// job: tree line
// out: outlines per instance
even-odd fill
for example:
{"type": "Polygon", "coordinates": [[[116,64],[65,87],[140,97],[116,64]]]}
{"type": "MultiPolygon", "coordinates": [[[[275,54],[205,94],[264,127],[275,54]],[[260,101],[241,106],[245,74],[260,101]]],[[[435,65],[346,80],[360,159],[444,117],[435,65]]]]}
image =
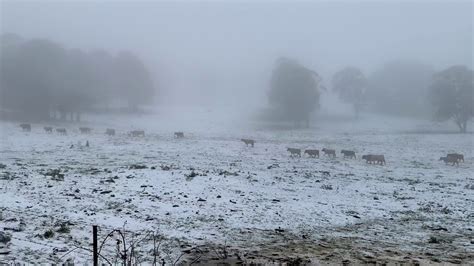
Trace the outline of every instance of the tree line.
{"type": "MultiPolygon", "coordinates": [[[[37,39],[28,40],[14,34],[3,34],[0,41],[0,117],[34,120],[61,119],[80,120],[81,113],[109,106],[124,105],[131,111],[136,111],[139,106],[152,103],[155,91],[155,87],[148,71],[143,62],[134,53],[127,51],[111,54],[103,50],[85,51],[78,49],[67,49],[51,40],[37,39]]],[[[425,116],[432,115],[439,120],[453,120],[462,132],[467,132],[467,122],[474,116],[473,87],[473,71],[465,66],[453,66],[441,71],[437,72],[430,66],[416,62],[394,61],[386,64],[367,76],[358,67],[346,67],[335,73],[329,83],[333,92],[337,93],[341,101],[352,105],[356,117],[363,110],[395,115],[425,116]]],[[[272,119],[291,121],[297,126],[302,124],[309,126],[311,115],[320,108],[320,95],[326,90],[322,78],[316,71],[306,67],[294,59],[282,57],[276,60],[270,82],[268,97],[272,119]]]]}
{"type": "Polygon", "coordinates": [[[35,39],[27,40],[15,34],[3,34],[0,41],[0,110],[4,116],[20,119],[38,120],[61,119],[80,120],[80,114],[94,108],[112,105],[122,105],[133,111],[141,105],[151,103],[155,90],[153,82],[147,69],[141,60],[134,53],[127,51],[120,52],[114,55],[102,50],[90,51],[85,51],[77,49],[67,49],[52,41],[44,39],[35,39]]]}
{"type": "MultiPolygon", "coordinates": [[[[396,115],[425,116],[431,116],[440,121],[453,120],[459,128],[460,132],[465,133],[467,129],[467,123],[474,115],[474,92],[473,71],[465,66],[453,66],[438,72],[429,66],[415,62],[394,61],[386,64],[367,77],[359,68],[349,66],[338,71],[332,76],[331,83],[332,91],[338,94],[341,101],[352,105],[356,117],[362,109],[378,113],[396,115]]],[[[268,97],[271,108],[272,117],[282,120],[292,121],[297,125],[304,123],[308,127],[310,115],[319,108],[321,92],[327,90],[322,84],[322,79],[316,72],[305,67],[294,59],[281,58],[276,61],[270,83],[268,97]]]]}

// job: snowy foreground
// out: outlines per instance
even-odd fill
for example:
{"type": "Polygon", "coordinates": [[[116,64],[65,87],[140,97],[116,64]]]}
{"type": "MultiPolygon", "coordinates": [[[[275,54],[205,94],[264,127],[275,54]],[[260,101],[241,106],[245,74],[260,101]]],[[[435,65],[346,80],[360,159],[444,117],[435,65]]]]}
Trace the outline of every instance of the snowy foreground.
{"type": "MultiPolygon", "coordinates": [[[[470,263],[474,261],[474,171],[473,135],[407,132],[413,130],[422,131],[433,126],[427,122],[393,123],[389,120],[349,122],[323,122],[311,130],[272,130],[261,127],[240,127],[238,121],[214,122],[198,128],[199,118],[189,121],[179,120],[141,117],[129,122],[130,118],[108,119],[106,123],[99,123],[100,117],[81,124],[95,128],[90,135],[81,135],[76,124],[62,124],[70,131],[67,136],[44,133],[42,124],[33,124],[32,133],[22,132],[17,124],[2,122],[0,135],[0,230],[11,236],[11,241],[0,246],[0,263],[24,262],[35,263],[73,262],[77,263],[92,262],[92,225],[99,225],[99,243],[115,228],[125,231],[127,244],[135,242],[136,263],[153,264],[155,247],[157,260],[166,264],[226,262],[296,263],[309,262],[316,264],[356,262],[470,263]],[[325,147],[338,150],[337,158],[289,158],[286,147],[321,149],[325,147]],[[451,151],[465,154],[465,162],[457,166],[446,165],[438,159],[451,151]],[[385,166],[367,164],[359,158],[365,153],[384,154],[387,161],[385,166]],[[129,137],[125,133],[132,129],[145,129],[146,137],[129,137]],[[356,150],[357,159],[343,159],[340,149],[356,150]],[[256,146],[252,148],[239,141],[242,137],[256,139],[256,146]],[[107,127],[117,128],[117,136],[103,135],[107,127]],[[184,131],[185,139],[173,139],[173,131],[184,131]],[[48,230],[54,232],[54,236],[44,236],[48,230]],[[241,129],[227,130],[229,124],[241,129]],[[90,142],[90,147],[84,147],[86,140],[90,142]]],[[[101,254],[111,262],[116,262],[116,235],[105,243],[101,254]]]]}

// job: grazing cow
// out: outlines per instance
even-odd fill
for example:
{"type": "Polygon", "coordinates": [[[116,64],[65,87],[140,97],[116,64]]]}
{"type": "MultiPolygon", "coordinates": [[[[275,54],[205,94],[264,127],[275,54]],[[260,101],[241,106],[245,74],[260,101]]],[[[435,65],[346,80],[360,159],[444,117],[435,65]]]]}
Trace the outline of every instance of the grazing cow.
{"type": "Polygon", "coordinates": [[[246,144],[246,146],[251,145],[253,147],[254,147],[255,141],[251,139],[242,139],[240,140],[246,144]]]}
{"type": "Polygon", "coordinates": [[[145,136],[145,132],[142,130],[133,130],[135,131],[130,131],[129,134],[130,136],[135,137],[141,137],[139,136],[143,137],[145,136]]]}
{"type": "Polygon", "coordinates": [[[336,153],[335,150],[331,149],[329,149],[323,148],[322,151],[323,151],[325,155],[335,158],[336,157],[336,153]]]}
{"type": "Polygon", "coordinates": [[[342,153],[344,158],[353,158],[355,159],[356,157],[355,152],[350,150],[341,150],[341,154],[342,153]]]}
{"type": "Polygon", "coordinates": [[[291,157],[296,156],[301,157],[301,149],[291,148],[287,148],[287,151],[291,153],[290,154],[291,157]]]}
{"type": "Polygon", "coordinates": [[[184,138],[184,133],[182,132],[175,132],[174,135],[175,138],[184,138]]]}
{"type": "Polygon", "coordinates": [[[446,158],[447,156],[448,158],[451,157],[455,158],[457,161],[461,161],[464,162],[464,155],[462,154],[455,153],[451,154],[447,154],[446,158]]]}
{"type": "Polygon", "coordinates": [[[52,133],[53,131],[53,127],[47,126],[45,126],[44,129],[46,133],[52,133]]]}
{"type": "Polygon", "coordinates": [[[115,129],[113,129],[107,128],[105,134],[109,136],[114,136],[115,134],[115,129]]]}
{"type": "Polygon", "coordinates": [[[381,165],[386,164],[385,160],[384,155],[363,155],[361,158],[366,160],[366,163],[370,163],[370,164],[374,163],[381,164],[381,165]]]}
{"type": "Polygon", "coordinates": [[[79,129],[81,134],[88,134],[90,133],[92,129],[88,127],[80,127],[79,129]]]}
{"type": "Polygon", "coordinates": [[[457,165],[459,165],[459,160],[455,157],[440,157],[439,161],[440,160],[441,162],[441,160],[445,162],[446,164],[451,163],[452,163],[452,166],[457,165]]]}
{"type": "Polygon", "coordinates": [[[20,124],[20,126],[22,129],[22,131],[29,132],[31,131],[31,124],[20,124]]]}
{"type": "Polygon", "coordinates": [[[312,149],[308,149],[303,152],[306,154],[308,154],[309,157],[315,158],[317,156],[319,159],[319,150],[312,149]]]}
{"type": "Polygon", "coordinates": [[[56,131],[58,133],[61,135],[67,135],[67,130],[64,128],[57,128],[56,131]]]}

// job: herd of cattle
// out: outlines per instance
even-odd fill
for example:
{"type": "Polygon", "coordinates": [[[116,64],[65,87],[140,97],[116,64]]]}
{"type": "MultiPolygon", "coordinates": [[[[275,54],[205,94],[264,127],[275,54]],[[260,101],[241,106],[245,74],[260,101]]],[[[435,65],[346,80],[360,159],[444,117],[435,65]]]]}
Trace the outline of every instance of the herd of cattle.
{"type": "MultiPolygon", "coordinates": [[[[366,163],[375,164],[379,164],[384,165],[385,163],[385,159],[384,155],[376,155],[370,154],[368,155],[364,155],[363,154],[362,159],[366,160],[366,163]]],[[[320,154],[319,150],[315,149],[308,149],[304,150],[304,154],[306,154],[310,157],[315,158],[315,157],[319,158],[320,154]]],[[[356,156],[355,151],[349,150],[341,150],[341,154],[343,154],[343,157],[346,158],[356,159],[356,156]]],[[[333,158],[337,157],[336,156],[336,151],[333,149],[322,148],[324,149],[320,150],[327,156],[333,158]]],[[[301,157],[301,153],[302,151],[301,149],[293,148],[288,148],[287,151],[290,152],[290,156],[296,156],[301,157]]]]}
{"type": "MultiPolygon", "coordinates": [[[[362,155],[362,159],[366,160],[367,163],[385,164],[385,159],[384,155],[375,155],[369,154],[371,155],[362,155]]],[[[291,157],[302,157],[302,150],[298,148],[287,148],[287,150],[290,154],[291,157]]],[[[304,150],[304,154],[306,154],[310,157],[315,158],[320,156],[320,151],[316,149],[308,149],[304,150]]],[[[356,158],[355,152],[351,150],[340,150],[344,158],[356,158]]],[[[334,158],[336,157],[336,150],[332,149],[323,148],[321,151],[327,156],[334,158]]],[[[247,147],[248,146],[254,147],[255,143],[255,140],[249,139],[241,139],[241,141],[245,143],[247,147]]]]}
{"type": "MultiPolygon", "coordinates": [[[[455,165],[459,165],[459,162],[464,162],[464,155],[457,153],[451,153],[446,156],[439,159],[440,161],[444,161],[446,164],[450,163],[454,166],[455,165]]],[[[362,160],[366,160],[366,163],[373,164],[378,164],[382,165],[386,164],[385,157],[384,155],[367,154],[362,156],[362,160]]],[[[307,155],[312,158],[319,158],[320,154],[320,151],[316,149],[305,149],[303,153],[307,155]]],[[[298,148],[287,148],[287,150],[290,154],[291,157],[302,157],[302,150],[298,148]]],[[[341,150],[341,154],[343,154],[343,157],[346,158],[356,159],[355,151],[349,150],[341,150]]],[[[336,150],[324,148],[320,150],[327,156],[332,158],[336,158],[336,150]]],[[[241,139],[247,146],[250,145],[254,148],[255,141],[251,139],[241,139]]]]}
{"type": "MultiPolygon", "coordinates": [[[[363,155],[361,159],[365,159],[367,163],[374,163],[385,164],[385,160],[384,155],[363,155]]],[[[320,154],[319,150],[315,149],[307,149],[303,151],[305,155],[306,154],[310,157],[315,158],[319,158],[320,154]]],[[[291,157],[302,157],[302,150],[297,148],[287,148],[287,150],[290,154],[291,157]]],[[[356,158],[355,152],[350,150],[340,150],[344,158],[356,158]]],[[[334,158],[336,157],[336,150],[332,149],[323,148],[321,151],[327,156],[334,158]]],[[[255,140],[249,139],[241,139],[241,141],[245,143],[247,147],[248,146],[254,147],[255,143],[255,140]]]]}
{"type": "MultiPolygon", "coordinates": [[[[129,137],[130,136],[137,137],[144,137],[145,135],[145,131],[143,130],[134,130],[128,132],[129,137]]],[[[92,128],[86,127],[79,127],[79,132],[82,134],[88,134],[92,132],[92,128]]],[[[30,132],[31,130],[31,124],[20,124],[21,129],[26,132],[30,132]]],[[[63,135],[67,135],[67,129],[65,128],[56,128],[55,130],[58,134],[63,135]]],[[[106,135],[113,136],[116,134],[116,130],[111,128],[107,128],[105,132],[106,135]]],[[[42,127],[46,133],[53,133],[53,127],[49,126],[42,127]]],[[[175,137],[179,138],[183,138],[185,133],[181,132],[175,132],[175,137]]]]}
{"type": "MultiPolygon", "coordinates": [[[[459,162],[464,162],[464,154],[452,153],[438,159],[443,161],[447,164],[450,163],[453,165],[459,165],[459,162]]],[[[370,164],[378,164],[382,165],[386,164],[384,155],[367,154],[362,156],[363,160],[370,164]]],[[[287,150],[290,154],[291,157],[302,157],[302,150],[298,148],[287,148],[287,150]]],[[[320,154],[320,151],[316,149],[307,149],[303,152],[312,158],[319,158],[320,154]]],[[[349,150],[340,150],[344,158],[356,159],[355,151],[349,150]]],[[[128,132],[128,135],[134,137],[145,137],[145,130],[134,130],[128,132]]],[[[336,150],[324,148],[321,150],[327,157],[336,158],[336,150]]],[[[79,127],[80,134],[90,134],[93,128],[86,127],[79,127]]],[[[256,141],[252,139],[240,139],[248,146],[254,147],[256,141]]],[[[31,130],[31,124],[19,124],[23,131],[30,132],[31,130]]],[[[61,135],[67,135],[67,131],[66,128],[55,128],[56,132],[61,135]]],[[[105,134],[113,137],[116,133],[115,129],[107,128],[105,134]]],[[[174,132],[174,138],[184,138],[184,132],[174,132]]],[[[53,127],[45,126],[44,129],[46,133],[53,133],[53,127]]]]}

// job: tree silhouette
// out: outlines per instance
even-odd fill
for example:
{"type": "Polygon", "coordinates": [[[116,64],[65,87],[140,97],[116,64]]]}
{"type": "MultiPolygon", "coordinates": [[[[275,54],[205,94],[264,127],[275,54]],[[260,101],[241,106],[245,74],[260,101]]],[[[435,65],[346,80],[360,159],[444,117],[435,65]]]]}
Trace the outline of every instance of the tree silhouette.
{"type": "Polygon", "coordinates": [[[117,77],[118,94],[123,98],[127,100],[130,110],[136,110],[139,104],[146,104],[152,102],[154,91],[153,83],[146,68],[137,56],[130,52],[120,52],[115,61],[115,73],[117,77]]]}
{"type": "Polygon", "coordinates": [[[54,100],[52,95],[61,89],[64,81],[60,74],[65,65],[65,51],[58,45],[47,40],[33,40],[21,43],[18,43],[16,48],[10,47],[11,51],[5,51],[1,58],[0,81],[2,89],[2,106],[14,110],[20,111],[23,117],[29,117],[35,119],[48,119],[54,100]]]}
{"type": "Polygon", "coordinates": [[[281,58],[276,61],[276,65],[273,71],[270,84],[271,88],[268,95],[270,104],[281,114],[281,118],[293,121],[297,125],[303,121],[309,126],[309,117],[312,112],[319,107],[319,97],[320,99],[319,84],[321,79],[317,73],[303,66],[293,59],[281,58]]]}
{"type": "Polygon", "coordinates": [[[467,123],[474,115],[474,94],[473,71],[464,66],[453,66],[434,75],[432,84],[430,90],[431,95],[431,100],[436,110],[435,115],[439,120],[444,120],[453,119],[456,124],[459,128],[461,133],[467,133],[467,123]]]}
{"type": "Polygon", "coordinates": [[[353,105],[356,116],[358,117],[359,112],[363,104],[363,102],[365,91],[368,85],[368,81],[361,71],[357,68],[353,67],[347,67],[334,74],[332,81],[332,87],[333,91],[337,93],[340,99],[345,102],[353,105]]]}
{"type": "Polygon", "coordinates": [[[115,56],[103,51],[85,52],[78,49],[65,49],[60,45],[51,41],[42,39],[24,40],[15,34],[5,34],[1,36],[0,49],[0,105],[2,113],[14,114],[12,118],[24,120],[44,120],[56,117],[57,112],[61,119],[79,120],[81,113],[89,110],[98,105],[106,105],[116,99],[120,101],[126,101],[131,109],[136,110],[138,105],[149,103],[153,100],[154,87],[147,69],[138,57],[129,52],[125,52],[115,56]]]}
{"type": "Polygon", "coordinates": [[[366,92],[366,97],[367,103],[370,103],[372,108],[379,113],[414,116],[415,115],[429,115],[429,102],[426,97],[433,73],[432,67],[421,63],[410,61],[393,61],[384,65],[369,76],[369,85],[366,92]]]}

